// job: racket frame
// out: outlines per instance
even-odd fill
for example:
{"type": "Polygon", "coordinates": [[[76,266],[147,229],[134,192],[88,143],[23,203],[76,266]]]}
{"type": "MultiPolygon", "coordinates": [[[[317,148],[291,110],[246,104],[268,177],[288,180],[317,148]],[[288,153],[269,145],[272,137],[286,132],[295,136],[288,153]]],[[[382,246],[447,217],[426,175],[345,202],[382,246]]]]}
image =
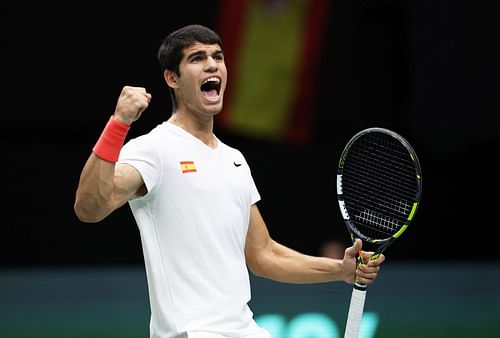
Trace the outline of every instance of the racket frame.
{"type": "Polygon", "coordinates": [[[399,134],[389,129],[380,127],[372,127],[360,131],[351,138],[344,148],[341,154],[337,170],[337,199],[344,222],[348,229],[353,243],[356,238],[360,238],[364,242],[369,243],[376,246],[374,258],[378,257],[389,246],[406,231],[413,219],[420,204],[421,193],[422,189],[422,176],[420,163],[416,154],[413,148],[407,140],[399,134]],[[352,221],[344,202],[343,195],[342,176],[346,158],[352,145],[360,138],[365,135],[374,132],[383,133],[394,138],[402,144],[408,152],[414,163],[415,171],[415,176],[417,180],[418,187],[411,210],[405,224],[402,225],[400,229],[389,237],[382,239],[374,239],[362,233],[355,225],[352,221]]]}

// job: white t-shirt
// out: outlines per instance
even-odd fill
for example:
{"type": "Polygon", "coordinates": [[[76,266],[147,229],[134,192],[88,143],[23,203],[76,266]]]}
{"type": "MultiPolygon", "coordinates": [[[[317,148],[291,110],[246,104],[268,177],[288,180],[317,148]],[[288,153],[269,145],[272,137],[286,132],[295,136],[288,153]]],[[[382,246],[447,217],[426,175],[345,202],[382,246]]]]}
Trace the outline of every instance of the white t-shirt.
{"type": "Polygon", "coordinates": [[[229,337],[244,337],[264,332],[257,325],[247,304],[251,297],[248,272],[244,254],[245,241],[249,223],[250,207],[259,200],[260,196],[252,178],[250,168],[241,152],[218,141],[217,147],[212,149],[183,129],[165,121],[149,133],[128,141],[121,151],[119,163],[127,163],[135,167],[141,174],[148,191],[144,197],[128,201],[140,231],[147,275],[151,310],[150,337],[185,337],[188,332],[204,332],[218,334],[229,337]]]}

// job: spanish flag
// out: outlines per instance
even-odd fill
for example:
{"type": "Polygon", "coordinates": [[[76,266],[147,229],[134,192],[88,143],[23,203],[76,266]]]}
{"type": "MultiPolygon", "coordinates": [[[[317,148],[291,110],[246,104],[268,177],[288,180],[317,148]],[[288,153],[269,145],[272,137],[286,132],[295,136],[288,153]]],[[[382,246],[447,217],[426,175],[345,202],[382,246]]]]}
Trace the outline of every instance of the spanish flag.
{"type": "Polygon", "coordinates": [[[219,0],[220,6],[219,30],[223,40],[228,70],[228,80],[229,84],[224,101],[224,109],[218,116],[220,126],[231,131],[264,139],[306,144],[312,140],[316,105],[316,77],[319,72],[320,57],[324,43],[331,0],[285,0],[281,1],[261,0],[219,0]]]}
{"type": "Polygon", "coordinates": [[[181,161],[180,164],[183,175],[185,173],[196,172],[197,170],[195,165],[193,161],[181,161]]]}

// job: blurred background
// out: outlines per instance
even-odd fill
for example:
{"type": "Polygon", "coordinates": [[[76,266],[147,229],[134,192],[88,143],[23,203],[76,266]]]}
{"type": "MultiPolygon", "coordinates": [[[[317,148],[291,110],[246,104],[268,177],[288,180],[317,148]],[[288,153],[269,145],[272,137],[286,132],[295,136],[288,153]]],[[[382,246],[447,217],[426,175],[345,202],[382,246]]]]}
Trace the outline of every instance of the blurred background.
{"type": "MultiPolygon", "coordinates": [[[[245,154],[262,197],[259,206],[274,239],[308,254],[327,254],[326,244],[349,245],[349,238],[337,206],[335,186],[336,165],[344,145],[354,133],[370,126],[386,127],[401,133],[416,149],[423,171],[423,197],[415,221],[402,238],[388,249],[384,273],[368,294],[365,337],[500,337],[500,273],[494,233],[498,223],[481,216],[495,211],[499,184],[495,159],[500,140],[497,130],[500,82],[500,27],[494,2],[430,0],[276,0],[217,1],[117,4],[87,1],[29,4],[12,2],[0,4],[0,32],[2,77],[0,131],[3,150],[2,173],[5,191],[1,209],[3,217],[0,241],[0,337],[147,337],[149,307],[139,233],[127,205],[96,225],[80,223],[73,212],[74,195],[81,170],[114,107],[123,85],[145,86],[153,96],[152,104],[130,131],[129,138],[146,132],[171,116],[170,98],[155,56],[163,36],[186,24],[199,23],[217,30],[223,39],[229,76],[224,109],[216,120],[216,135],[245,154]]],[[[289,286],[253,278],[255,316],[278,337],[341,337],[350,295],[349,285],[289,286]]]]}

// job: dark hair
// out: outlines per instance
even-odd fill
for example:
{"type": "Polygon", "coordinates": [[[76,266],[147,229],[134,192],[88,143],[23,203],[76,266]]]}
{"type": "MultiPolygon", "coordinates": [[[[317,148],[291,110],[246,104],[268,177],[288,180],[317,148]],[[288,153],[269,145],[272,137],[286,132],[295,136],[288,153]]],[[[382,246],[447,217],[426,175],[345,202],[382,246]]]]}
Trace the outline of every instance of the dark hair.
{"type": "MultiPolygon", "coordinates": [[[[179,76],[180,76],[179,66],[183,56],[184,49],[190,47],[196,43],[209,44],[217,44],[222,48],[223,48],[221,39],[217,33],[210,29],[202,25],[192,24],[181,28],[171,33],[165,37],[160,46],[157,54],[157,58],[163,74],[167,70],[172,71],[179,76]]],[[[173,89],[168,86],[171,95],[172,111],[175,112],[178,106],[173,89]]]]}
{"type": "Polygon", "coordinates": [[[222,49],[222,41],[218,34],[205,26],[193,24],[194,25],[189,25],[179,29],[169,34],[162,42],[159,48],[157,56],[162,72],[162,73],[166,70],[174,71],[179,76],[179,66],[183,56],[184,49],[191,46],[196,43],[209,44],[218,44],[222,49]]]}

